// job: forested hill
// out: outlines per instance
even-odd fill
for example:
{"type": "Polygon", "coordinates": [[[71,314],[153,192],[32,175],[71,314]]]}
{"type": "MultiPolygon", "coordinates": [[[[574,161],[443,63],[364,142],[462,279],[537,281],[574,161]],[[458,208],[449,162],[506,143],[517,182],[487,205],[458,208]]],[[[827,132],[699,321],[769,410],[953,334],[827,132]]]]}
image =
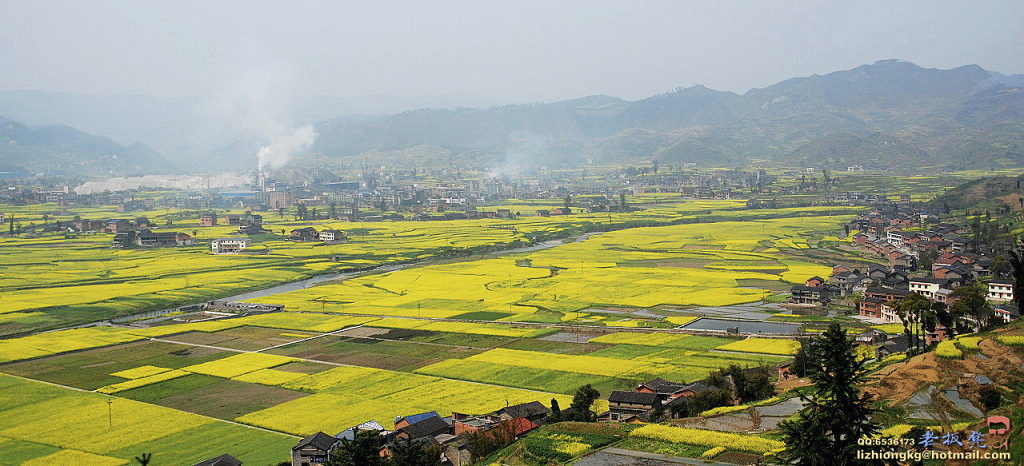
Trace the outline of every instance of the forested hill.
{"type": "Polygon", "coordinates": [[[84,133],[68,126],[50,126],[35,128],[0,116],[0,176],[14,176],[39,173],[62,175],[116,175],[162,173],[171,170],[173,164],[144,144],[138,143],[127,146],[120,145],[107,138],[84,133]]]}
{"type": "Polygon", "coordinates": [[[532,163],[569,164],[585,160],[626,160],[692,161],[715,165],[739,165],[755,159],[798,165],[845,168],[854,164],[893,167],[905,166],[988,167],[1024,164],[1024,90],[1018,87],[1021,77],[998,75],[973,64],[949,70],[926,69],[905,61],[889,60],[845,71],[788,80],[740,95],[694,86],[632,102],[603,95],[545,104],[515,105],[484,109],[426,109],[370,119],[338,119],[321,122],[315,150],[326,155],[345,156],[373,151],[401,153],[412,148],[448,158],[514,164],[532,163]]]}

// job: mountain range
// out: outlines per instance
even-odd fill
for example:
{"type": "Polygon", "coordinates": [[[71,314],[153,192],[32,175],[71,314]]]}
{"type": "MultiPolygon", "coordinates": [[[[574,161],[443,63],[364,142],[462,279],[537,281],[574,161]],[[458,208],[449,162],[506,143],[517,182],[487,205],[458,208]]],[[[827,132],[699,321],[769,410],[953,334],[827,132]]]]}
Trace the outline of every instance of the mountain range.
{"type": "Polygon", "coordinates": [[[517,164],[516,157],[571,165],[585,159],[600,161],[689,161],[715,165],[744,165],[753,161],[832,168],[858,164],[889,166],[991,167],[1024,164],[1024,88],[1024,75],[1005,76],[970,65],[949,70],[927,69],[901,60],[887,60],[845,71],[788,80],[741,94],[694,86],[632,102],[601,95],[547,104],[505,106],[487,109],[418,110],[369,120],[328,120],[316,126],[320,136],[314,149],[323,154],[351,155],[369,151],[401,151],[424,144],[448,153],[517,164]]]}
{"type": "MultiPolygon", "coordinates": [[[[489,167],[570,166],[584,162],[697,162],[706,166],[776,165],[839,168],[855,165],[884,167],[989,168],[1024,165],[1024,75],[1003,75],[972,64],[948,70],[924,68],[903,60],[886,60],[848,70],[791,79],[740,94],[693,86],[633,101],[600,95],[549,103],[508,105],[486,108],[428,108],[377,116],[342,116],[322,120],[328,114],[346,115],[341,103],[298,115],[295,121],[314,121],[319,137],[309,152],[327,158],[390,161],[414,160],[420,164],[457,162],[489,167]]],[[[91,100],[88,106],[76,99],[76,119],[87,121],[90,112],[109,120],[108,127],[136,125],[141,141],[188,139],[191,109],[179,102],[124,98],[91,100]],[[145,126],[145,114],[153,115],[153,123],[145,126]]],[[[201,158],[210,169],[251,165],[256,147],[266,142],[258,134],[232,135],[196,154],[171,153],[168,157],[182,171],[201,158]]],[[[21,92],[14,97],[11,92],[0,92],[0,115],[29,115],[31,121],[53,121],[61,100],[60,95],[21,92]]],[[[23,165],[33,171],[45,158],[74,157],[74,141],[97,142],[77,135],[30,156],[24,149],[12,160],[9,150],[0,152],[0,164],[23,165]]],[[[133,155],[121,165],[106,163],[110,170],[135,169],[150,162],[159,169],[171,169],[145,146],[135,145],[99,151],[133,155]]],[[[6,119],[4,125],[46,134],[62,132],[44,128],[30,130],[6,119]]]]}
{"type": "Polygon", "coordinates": [[[118,144],[108,138],[91,135],[65,125],[48,126],[31,128],[20,122],[0,117],[0,176],[22,176],[31,174],[68,175],[121,175],[166,173],[175,169],[172,163],[144,144],[136,143],[126,146],[118,144]]]}

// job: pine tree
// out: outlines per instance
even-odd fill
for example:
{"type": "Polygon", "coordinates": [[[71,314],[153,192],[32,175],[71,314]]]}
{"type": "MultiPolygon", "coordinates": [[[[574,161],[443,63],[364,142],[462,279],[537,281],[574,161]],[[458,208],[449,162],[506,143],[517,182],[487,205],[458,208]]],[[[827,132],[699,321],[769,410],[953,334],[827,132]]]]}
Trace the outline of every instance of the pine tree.
{"type": "Polygon", "coordinates": [[[561,418],[562,413],[557,399],[552,398],[551,403],[551,414],[549,418],[553,422],[558,422],[561,418]]]}
{"type": "Polygon", "coordinates": [[[797,419],[784,422],[780,424],[786,449],[781,456],[785,461],[801,465],[821,465],[825,464],[848,465],[856,464],[857,439],[877,432],[877,426],[870,421],[873,410],[869,407],[870,395],[861,393],[858,387],[866,378],[865,362],[856,357],[854,343],[838,323],[833,323],[825,333],[810,342],[807,376],[815,383],[815,392],[810,398],[801,393],[801,398],[808,403],[798,414],[797,419]]]}

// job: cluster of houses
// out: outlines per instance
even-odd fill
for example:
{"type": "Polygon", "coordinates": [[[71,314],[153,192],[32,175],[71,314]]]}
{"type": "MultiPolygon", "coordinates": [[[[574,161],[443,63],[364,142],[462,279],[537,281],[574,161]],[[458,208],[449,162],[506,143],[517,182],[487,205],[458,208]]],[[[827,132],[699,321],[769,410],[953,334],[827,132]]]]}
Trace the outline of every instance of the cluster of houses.
{"type": "MultiPolygon", "coordinates": [[[[917,267],[920,258],[925,254],[941,255],[948,254],[965,254],[971,246],[971,241],[961,236],[966,232],[960,225],[945,223],[938,223],[938,217],[926,211],[909,214],[889,214],[875,210],[853,220],[847,227],[860,232],[852,236],[852,243],[856,246],[883,257],[893,266],[917,267]],[[916,225],[927,225],[922,231],[910,230],[916,225]]],[[[977,272],[986,273],[989,260],[982,256],[973,262],[977,272]]],[[[942,264],[947,267],[956,264],[942,264]]]]}
{"type": "MultiPolygon", "coordinates": [[[[906,212],[884,213],[876,209],[853,220],[848,227],[860,231],[851,238],[854,245],[875,253],[887,259],[889,266],[873,265],[864,271],[840,265],[833,267],[833,272],[828,280],[816,276],[808,279],[805,284],[792,287],[789,303],[795,306],[824,306],[834,298],[849,296],[854,293],[863,293],[863,298],[858,305],[858,315],[885,323],[901,323],[893,302],[916,292],[934,303],[952,304],[955,298],[951,296],[955,288],[971,283],[990,272],[991,258],[970,251],[971,241],[961,236],[966,231],[957,224],[939,223],[939,218],[927,212],[906,212]],[[925,253],[934,258],[928,270],[918,272],[919,260],[925,253]],[[926,225],[921,231],[909,231],[913,225],[926,225]]],[[[996,316],[1007,322],[1020,316],[1019,311],[1013,305],[1013,282],[1006,280],[988,280],[986,297],[993,306],[996,316]]],[[[888,351],[906,344],[877,331],[872,331],[857,337],[876,345],[887,344],[888,351]]],[[[946,330],[941,325],[927,337],[929,343],[943,339],[946,330]]]]}
{"type": "Polygon", "coordinates": [[[267,232],[263,225],[264,221],[262,215],[252,213],[248,212],[244,215],[237,215],[229,214],[220,219],[215,212],[208,212],[201,215],[199,220],[201,225],[205,227],[216,226],[220,220],[222,225],[234,226],[238,226],[239,233],[245,235],[257,234],[267,232]]]}
{"type": "Polygon", "coordinates": [[[347,242],[348,238],[344,232],[334,229],[326,229],[318,231],[312,227],[304,227],[291,230],[289,233],[289,240],[304,242],[317,241],[332,243],[342,243],[347,242]]]}
{"type": "Polygon", "coordinates": [[[116,234],[136,230],[156,227],[157,226],[146,217],[138,217],[134,219],[80,219],[64,222],[58,222],[61,229],[70,233],[81,232],[99,232],[116,234]]]}
{"type": "Polygon", "coordinates": [[[113,248],[159,247],[168,247],[185,246],[195,244],[193,239],[189,234],[178,232],[165,232],[159,231],[155,232],[148,229],[143,229],[139,230],[132,230],[115,234],[111,244],[113,248]]]}
{"type": "Polygon", "coordinates": [[[472,433],[508,436],[519,438],[544,423],[550,412],[542,403],[536,401],[527,403],[509,406],[484,415],[472,415],[457,413],[447,416],[441,416],[436,412],[429,412],[395,418],[393,429],[387,429],[376,421],[372,420],[347,429],[333,436],[322,431],[300,440],[292,449],[291,466],[322,466],[342,445],[344,440],[352,441],[359,432],[372,432],[382,437],[383,443],[378,455],[390,459],[398,442],[406,442],[436,448],[440,453],[442,463],[457,466],[471,464],[473,460],[468,444],[467,436],[472,433]]]}

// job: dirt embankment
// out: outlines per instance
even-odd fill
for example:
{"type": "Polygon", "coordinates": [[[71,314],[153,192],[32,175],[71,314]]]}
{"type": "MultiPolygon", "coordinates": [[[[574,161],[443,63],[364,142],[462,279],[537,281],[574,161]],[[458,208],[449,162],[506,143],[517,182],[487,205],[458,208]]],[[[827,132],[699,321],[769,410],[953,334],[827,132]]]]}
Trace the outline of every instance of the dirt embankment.
{"type": "Polygon", "coordinates": [[[998,343],[992,339],[984,339],[979,344],[980,353],[966,353],[962,359],[947,359],[939,358],[932,352],[917,356],[906,361],[888,366],[875,375],[874,379],[865,386],[865,391],[871,393],[878,399],[890,400],[895,403],[904,402],[927,385],[936,385],[940,387],[955,386],[970,392],[974,392],[977,384],[972,376],[985,375],[997,385],[1007,386],[1024,380],[1024,358],[1018,351],[998,343]]]}

